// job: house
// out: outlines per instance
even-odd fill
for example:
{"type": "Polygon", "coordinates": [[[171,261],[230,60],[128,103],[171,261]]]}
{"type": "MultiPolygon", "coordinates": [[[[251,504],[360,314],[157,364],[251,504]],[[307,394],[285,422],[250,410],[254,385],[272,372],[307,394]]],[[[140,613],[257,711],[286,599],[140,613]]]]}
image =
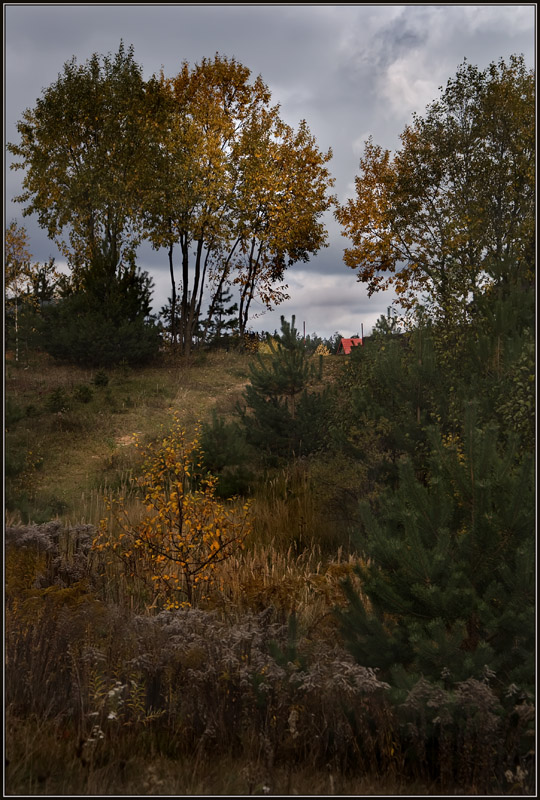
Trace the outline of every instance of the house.
{"type": "Polygon", "coordinates": [[[338,354],[345,353],[343,354],[349,355],[353,347],[359,346],[363,346],[363,338],[357,337],[353,338],[342,338],[339,345],[338,350],[338,354]]]}

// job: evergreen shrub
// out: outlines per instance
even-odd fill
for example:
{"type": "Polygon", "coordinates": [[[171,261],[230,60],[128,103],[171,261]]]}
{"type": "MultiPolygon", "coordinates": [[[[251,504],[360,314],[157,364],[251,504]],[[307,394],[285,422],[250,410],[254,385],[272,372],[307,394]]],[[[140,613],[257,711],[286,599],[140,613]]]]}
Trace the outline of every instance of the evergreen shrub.
{"type": "Polygon", "coordinates": [[[250,381],[243,395],[245,406],[239,410],[246,438],[267,464],[275,465],[284,460],[307,455],[325,447],[327,443],[327,421],[330,405],[329,391],[308,389],[322,379],[322,356],[317,364],[310,359],[296,330],[294,315],[290,324],[281,317],[281,333],[267,338],[268,355],[258,353],[256,359],[250,366],[250,381]]]}
{"type": "Polygon", "coordinates": [[[202,424],[201,435],[201,445],[204,468],[218,479],[216,494],[221,497],[229,497],[248,494],[254,477],[253,472],[250,466],[254,459],[254,454],[247,442],[244,432],[238,423],[234,422],[228,423],[214,411],[211,422],[202,424]]]}

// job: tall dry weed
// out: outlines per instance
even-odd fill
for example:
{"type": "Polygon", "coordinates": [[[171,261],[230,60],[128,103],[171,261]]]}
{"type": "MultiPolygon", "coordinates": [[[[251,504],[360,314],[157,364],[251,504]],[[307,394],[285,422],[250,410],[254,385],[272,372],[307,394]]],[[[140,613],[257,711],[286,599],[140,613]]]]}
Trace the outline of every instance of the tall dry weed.
{"type": "Polygon", "coordinates": [[[514,687],[495,692],[493,676],[446,687],[420,681],[401,706],[394,703],[388,685],[380,681],[376,671],[355,663],[341,646],[334,626],[322,623],[340,597],[340,575],[351,570],[351,555],[329,562],[314,545],[299,554],[261,545],[223,566],[222,585],[204,608],[134,613],[125,595],[120,606],[107,594],[90,546],[92,529],[87,526],[71,529],[53,523],[7,530],[6,683],[7,732],[12,775],[35,793],[58,782],[50,770],[61,771],[58,753],[63,747],[74,784],[83,793],[99,791],[99,778],[114,786],[113,774],[136,758],[190,759],[193,781],[183,780],[183,787],[196,785],[201,769],[216,759],[240,759],[253,766],[250,787],[276,786],[284,769],[327,769],[337,784],[347,775],[366,775],[399,785],[407,781],[425,782],[435,791],[534,793],[534,702],[514,687]],[[42,742],[29,734],[32,727],[43,732],[42,742]]]}

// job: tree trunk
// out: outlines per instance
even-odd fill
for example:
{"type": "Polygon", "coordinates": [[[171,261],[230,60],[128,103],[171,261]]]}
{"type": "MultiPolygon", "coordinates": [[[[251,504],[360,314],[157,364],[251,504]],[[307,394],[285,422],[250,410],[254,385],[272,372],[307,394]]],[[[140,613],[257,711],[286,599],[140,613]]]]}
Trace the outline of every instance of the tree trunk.
{"type": "Polygon", "coordinates": [[[218,299],[221,295],[225,284],[230,274],[230,262],[239,243],[240,243],[240,239],[238,238],[231,249],[223,267],[217,289],[213,294],[206,321],[205,322],[205,339],[213,318],[218,299]]]}
{"type": "Polygon", "coordinates": [[[253,257],[257,240],[253,240],[249,257],[246,281],[242,287],[239,312],[239,322],[240,336],[243,336],[247,327],[250,305],[254,295],[257,274],[262,248],[260,245],[256,260],[253,257]]]}
{"type": "Polygon", "coordinates": [[[181,308],[180,331],[180,342],[182,354],[189,356],[191,351],[191,338],[189,324],[189,243],[187,235],[181,236],[182,262],[182,291],[181,308]]]}
{"type": "Polygon", "coordinates": [[[19,359],[19,351],[18,328],[18,295],[15,298],[15,359],[17,363],[19,359]]]}
{"type": "Polygon", "coordinates": [[[177,345],[177,314],[176,310],[177,298],[176,287],[174,275],[174,270],[173,255],[174,243],[171,241],[168,253],[172,292],[171,295],[171,336],[173,347],[177,345]]]}

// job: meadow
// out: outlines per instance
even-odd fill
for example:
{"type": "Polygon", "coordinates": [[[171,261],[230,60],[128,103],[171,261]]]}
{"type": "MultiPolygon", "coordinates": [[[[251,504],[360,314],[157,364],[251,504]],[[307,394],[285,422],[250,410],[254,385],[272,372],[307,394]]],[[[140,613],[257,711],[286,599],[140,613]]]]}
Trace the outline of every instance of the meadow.
{"type": "MultiPolygon", "coordinates": [[[[251,353],[218,351],[194,355],[189,361],[167,357],[144,370],[120,366],[106,371],[60,366],[42,353],[29,353],[17,364],[8,352],[6,363],[5,725],[7,795],[245,795],[249,794],[370,795],[481,793],[496,786],[507,794],[529,792],[531,784],[519,758],[535,712],[525,700],[505,717],[489,683],[463,682],[457,696],[427,681],[418,683],[404,702],[396,703],[377,669],[356,662],[345,646],[337,611],[348,608],[346,581],[369,608],[356,568],[364,556],[354,536],[358,501],[367,490],[361,465],[355,470],[345,455],[334,450],[251,472],[249,487],[249,537],[218,564],[194,602],[171,607],[134,562],[115,557],[121,550],[109,500],[119,497],[133,527],[145,516],[135,478],[142,472],[141,447],[158,443],[177,414],[189,439],[216,411],[230,421],[249,381],[251,353]],[[428,708],[451,716],[435,725],[425,716],[428,708]],[[109,531],[108,548],[95,547],[102,530],[109,531]]],[[[325,358],[325,383],[330,386],[343,374],[344,362],[338,355],[325,358]]],[[[233,512],[245,505],[245,496],[226,500],[233,512]]]]}

